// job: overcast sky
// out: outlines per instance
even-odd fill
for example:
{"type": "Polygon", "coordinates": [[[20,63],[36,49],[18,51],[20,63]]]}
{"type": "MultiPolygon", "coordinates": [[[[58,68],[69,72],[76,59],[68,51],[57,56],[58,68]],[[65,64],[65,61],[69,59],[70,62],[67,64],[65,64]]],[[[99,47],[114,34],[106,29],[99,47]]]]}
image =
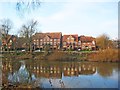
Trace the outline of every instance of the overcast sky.
{"type": "Polygon", "coordinates": [[[8,2],[8,0],[1,0],[0,5],[0,19],[4,19],[7,18],[11,19],[14,24],[14,26],[10,33],[13,34],[17,34],[19,29],[20,29],[20,26],[29,20],[33,19],[38,21],[39,23],[38,32],[62,32],[64,36],[64,34],[74,34],[91,36],[96,37],[104,33],[109,35],[110,37],[110,38],[114,39],[118,38],[118,0],[76,0],[41,0],[42,2],[40,8],[30,12],[26,11],[24,11],[21,13],[16,11],[15,6],[16,8],[16,0],[14,3],[12,0],[8,2]]]}

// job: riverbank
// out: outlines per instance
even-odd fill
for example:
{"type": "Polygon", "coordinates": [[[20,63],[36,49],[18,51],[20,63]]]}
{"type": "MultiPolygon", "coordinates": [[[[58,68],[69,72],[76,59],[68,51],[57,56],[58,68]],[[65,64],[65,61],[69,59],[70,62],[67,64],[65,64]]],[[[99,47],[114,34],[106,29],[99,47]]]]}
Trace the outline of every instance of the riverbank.
{"type": "Polygon", "coordinates": [[[28,60],[26,59],[41,60],[56,61],[65,61],[63,60],[72,61],[70,60],[77,61],[85,61],[100,62],[117,62],[119,61],[118,54],[119,51],[116,49],[105,49],[107,50],[93,51],[84,51],[80,52],[74,51],[62,51],[46,52],[31,52],[33,53],[27,52],[15,52],[3,53],[2,56],[3,59],[12,59],[14,58],[16,60],[28,60]]]}

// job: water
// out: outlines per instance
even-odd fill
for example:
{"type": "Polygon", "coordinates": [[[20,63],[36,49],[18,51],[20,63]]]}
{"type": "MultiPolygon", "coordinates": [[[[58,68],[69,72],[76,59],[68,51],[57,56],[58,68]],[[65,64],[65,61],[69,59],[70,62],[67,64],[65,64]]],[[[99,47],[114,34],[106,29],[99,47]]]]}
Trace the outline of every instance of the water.
{"type": "Polygon", "coordinates": [[[32,60],[23,60],[19,61],[15,60],[9,61],[11,60],[5,61],[7,60],[3,60],[2,65],[2,83],[5,84],[10,84],[15,85],[36,87],[45,88],[118,88],[118,63],[110,63],[84,62],[67,62],[49,61],[42,61],[36,60],[38,61],[32,60]]]}

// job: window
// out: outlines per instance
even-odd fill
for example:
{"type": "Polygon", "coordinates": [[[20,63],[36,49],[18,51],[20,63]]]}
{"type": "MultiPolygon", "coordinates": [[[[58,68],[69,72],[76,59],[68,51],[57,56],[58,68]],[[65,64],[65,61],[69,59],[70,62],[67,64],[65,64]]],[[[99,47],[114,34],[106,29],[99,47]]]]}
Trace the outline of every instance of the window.
{"type": "Polygon", "coordinates": [[[66,42],[63,42],[63,45],[66,45],[66,42]]]}
{"type": "Polygon", "coordinates": [[[39,40],[42,41],[42,39],[39,40]]]}
{"type": "Polygon", "coordinates": [[[56,43],[53,44],[56,45],[56,43]]]}
{"type": "Polygon", "coordinates": [[[60,39],[57,39],[57,41],[60,41],[60,39]]]}
{"type": "Polygon", "coordinates": [[[50,46],[51,45],[54,43],[50,42],[50,46]]]}
{"type": "Polygon", "coordinates": [[[37,44],[38,45],[39,45],[38,41],[37,44]]]}
{"type": "Polygon", "coordinates": [[[49,40],[52,41],[52,39],[49,40]]]}
{"type": "Polygon", "coordinates": [[[93,45],[95,45],[95,41],[92,41],[93,45]]]}
{"type": "Polygon", "coordinates": [[[39,44],[42,45],[42,42],[39,44]]]}
{"type": "Polygon", "coordinates": [[[46,43],[47,42],[44,42],[44,46],[46,43]]]}
{"type": "Polygon", "coordinates": [[[10,43],[12,43],[12,40],[10,40],[10,43]]]}
{"type": "Polygon", "coordinates": [[[55,42],[57,39],[54,39],[55,42]]]}

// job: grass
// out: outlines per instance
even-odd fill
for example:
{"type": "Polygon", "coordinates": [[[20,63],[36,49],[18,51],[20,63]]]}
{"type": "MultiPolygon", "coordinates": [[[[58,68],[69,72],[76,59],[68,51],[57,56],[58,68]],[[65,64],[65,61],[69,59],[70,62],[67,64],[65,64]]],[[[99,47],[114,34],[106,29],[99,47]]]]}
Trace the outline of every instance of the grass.
{"type": "Polygon", "coordinates": [[[115,62],[119,61],[118,54],[118,50],[116,49],[104,49],[106,50],[101,50],[96,53],[91,54],[88,56],[88,60],[91,61],[97,61],[100,62],[98,61],[107,62],[115,62]]]}
{"type": "Polygon", "coordinates": [[[118,50],[116,49],[104,49],[106,50],[101,50],[96,52],[90,51],[84,51],[76,52],[72,51],[68,52],[61,51],[45,52],[32,52],[34,53],[26,52],[20,52],[16,53],[16,52],[13,53],[3,54],[4,58],[10,59],[14,59],[12,58],[19,60],[24,59],[41,60],[56,61],[72,61],[70,60],[77,61],[89,61],[104,62],[114,62],[119,61],[118,54],[118,50]]]}

